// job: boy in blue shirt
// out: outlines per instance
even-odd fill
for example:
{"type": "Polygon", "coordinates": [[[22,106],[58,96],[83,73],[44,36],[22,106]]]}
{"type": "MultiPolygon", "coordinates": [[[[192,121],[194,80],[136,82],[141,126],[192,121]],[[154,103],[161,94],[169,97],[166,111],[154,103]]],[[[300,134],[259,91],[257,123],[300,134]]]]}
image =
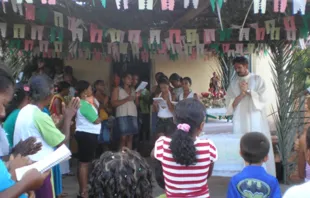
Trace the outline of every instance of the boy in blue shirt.
{"type": "Polygon", "coordinates": [[[268,140],[262,133],[256,132],[251,132],[246,134],[241,138],[240,143],[240,154],[245,161],[246,167],[238,174],[232,177],[228,187],[227,198],[250,198],[255,197],[260,198],[281,198],[281,193],[279,184],[276,178],[268,174],[262,165],[262,164],[268,160],[268,153],[270,148],[270,144],[268,140]]]}

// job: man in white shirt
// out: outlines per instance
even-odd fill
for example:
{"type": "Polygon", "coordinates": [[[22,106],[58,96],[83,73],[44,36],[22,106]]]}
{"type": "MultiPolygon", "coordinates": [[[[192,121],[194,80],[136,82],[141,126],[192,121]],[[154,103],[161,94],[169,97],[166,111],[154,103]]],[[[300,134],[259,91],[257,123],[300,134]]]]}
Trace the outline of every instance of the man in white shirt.
{"type": "MultiPolygon", "coordinates": [[[[283,198],[309,198],[310,194],[310,181],[307,182],[303,184],[294,186],[288,189],[284,195],[283,198]]],[[[306,137],[307,153],[306,152],[307,158],[307,162],[310,166],[310,132],[308,129],[306,137]]]]}

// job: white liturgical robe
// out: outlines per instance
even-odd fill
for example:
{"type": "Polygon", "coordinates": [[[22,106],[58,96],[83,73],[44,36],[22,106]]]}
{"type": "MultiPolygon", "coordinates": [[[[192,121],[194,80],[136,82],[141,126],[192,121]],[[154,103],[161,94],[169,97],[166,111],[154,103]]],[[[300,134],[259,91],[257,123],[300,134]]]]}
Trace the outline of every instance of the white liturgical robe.
{"type": "Polygon", "coordinates": [[[233,133],[242,135],[249,132],[261,132],[267,137],[270,142],[270,151],[268,155],[269,158],[265,165],[268,173],[274,176],[276,175],[275,170],[275,166],[273,150],[270,132],[266,115],[265,115],[264,111],[267,101],[266,89],[264,80],[259,76],[255,74],[249,73],[248,75],[243,77],[235,76],[232,81],[227,91],[226,99],[227,115],[233,115],[233,133]],[[250,90],[250,94],[244,97],[237,106],[233,109],[232,105],[236,97],[238,97],[241,93],[240,84],[243,80],[248,83],[248,89],[250,90]]]}

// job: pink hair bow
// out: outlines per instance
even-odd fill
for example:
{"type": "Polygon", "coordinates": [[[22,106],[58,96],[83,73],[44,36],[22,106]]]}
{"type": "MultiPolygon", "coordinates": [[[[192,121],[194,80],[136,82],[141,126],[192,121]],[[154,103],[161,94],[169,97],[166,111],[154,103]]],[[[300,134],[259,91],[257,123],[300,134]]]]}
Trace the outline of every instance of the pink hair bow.
{"type": "Polygon", "coordinates": [[[185,124],[179,124],[177,125],[177,129],[182,130],[185,132],[189,132],[190,128],[190,125],[183,123],[185,124]]]}

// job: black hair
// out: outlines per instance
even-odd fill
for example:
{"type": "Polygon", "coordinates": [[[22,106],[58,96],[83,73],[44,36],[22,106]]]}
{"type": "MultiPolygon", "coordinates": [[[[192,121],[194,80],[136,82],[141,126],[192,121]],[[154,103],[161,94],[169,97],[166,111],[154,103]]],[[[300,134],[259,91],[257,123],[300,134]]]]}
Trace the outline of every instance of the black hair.
{"type": "Polygon", "coordinates": [[[184,130],[180,129],[176,130],[171,137],[170,148],[172,152],[172,155],[176,163],[187,166],[195,164],[197,162],[196,153],[196,148],[194,144],[194,137],[193,137],[201,125],[205,118],[205,106],[197,99],[190,98],[181,101],[175,106],[174,119],[176,125],[181,124],[186,124],[190,126],[189,132],[185,132],[184,130]]]}
{"type": "Polygon", "coordinates": [[[133,75],[131,73],[127,72],[126,72],[122,74],[120,80],[121,78],[120,83],[120,85],[118,85],[122,88],[124,88],[124,85],[123,78],[125,78],[130,75],[133,75]]]}
{"type": "Polygon", "coordinates": [[[155,74],[155,78],[159,78],[160,76],[164,76],[164,73],[162,72],[158,72],[155,74]]]}
{"type": "Polygon", "coordinates": [[[182,80],[181,76],[180,76],[176,73],[174,73],[170,75],[169,80],[170,81],[181,81],[182,80]]]}
{"type": "Polygon", "coordinates": [[[307,149],[310,149],[310,126],[307,131],[306,140],[306,145],[307,149]]]}
{"type": "Polygon", "coordinates": [[[90,84],[90,83],[84,80],[81,80],[77,82],[76,86],[75,90],[76,88],[76,97],[81,97],[82,92],[83,92],[89,88],[90,84]]]}
{"type": "Polygon", "coordinates": [[[233,59],[233,64],[239,63],[240,64],[244,65],[248,65],[248,59],[246,57],[242,56],[238,56],[233,59]]]}
{"type": "Polygon", "coordinates": [[[63,91],[65,89],[69,89],[71,85],[67,82],[66,81],[62,81],[58,83],[57,82],[56,88],[57,86],[57,92],[59,93],[63,91]]]}
{"type": "Polygon", "coordinates": [[[190,77],[185,77],[181,80],[184,81],[185,80],[189,82],[190,85],[192,85],[192,81],[190,77]]]}
{"type": "Polygon", "coordinates": [[[70,66],[65,66],[64,69],[64,73],[67,74],[72,75],[73,73],[73,68],[70,66]]]}
{"type": "Polygon", "coordinates": [[[93,93],[96,93],[97,89],[96,91],[96,87],[100,84],[104,84],[104,80],[96,80],[93,85],[93,93]]]}
{"type": "Polygon", "coordinates": [[[240,152],[243,159],[250,164],[254,164],[261,163],[268,154],[270,147],[270,143],[266,137],[266,136],[259,132],[251,132],[244,134],[240,141],[240,152]]]}
{"type": "Polygon", "coordinates": [[[170,84],[170,83],[167,77],[163,76],[161,76],[158,81],[158,86],[161,84],[165,84],[169,86],[170,84]]]}
{"type": "Polygon", "coordinates": [[[42,74],[44,75],[38,75],[33,77],[30,82],[29,85],[30,89],[29,94],[29,96],[33,102],[39,102],[44,100],[53,93],[50,92],[53,87],[53,83],[52,79],[48,77],[49,76],[42,74]]]}
{"type": "Polygon", "coordinates": [[[113,197],[118,198],[130,197],[141,198],[151,198],[153,186],[152,185],[152,172],[150,167],[146,160],[137,153],[137,152],[126,149],[125,151],[114,153],[110,151],[103,153],[99,159],[93,162],[93,169],[90,176],[90,186],[89,195],[91,198],[95,198],[99,197],[104,198],[109,198],[113,197]]]}
{"type": "Polygon", "coordinates": [[[14,79],[7,68],[2,64],[0,64],[0,91],[1,93],[7,91],[8,88],[13,87],[14,87],[15,84],[14,79]]]}
{"type": "MultiPolygon", "coordinates": [[[[7,116],[20,106],[21,104],[28,95],[29,93],[29,87],[26,85],[19,83],[17,85],[16,83],[14,94],[12,99],[6,108],[6,117],[7,116]]],[[[8,117],[4,118],[6,119],[8,117]]]]}

